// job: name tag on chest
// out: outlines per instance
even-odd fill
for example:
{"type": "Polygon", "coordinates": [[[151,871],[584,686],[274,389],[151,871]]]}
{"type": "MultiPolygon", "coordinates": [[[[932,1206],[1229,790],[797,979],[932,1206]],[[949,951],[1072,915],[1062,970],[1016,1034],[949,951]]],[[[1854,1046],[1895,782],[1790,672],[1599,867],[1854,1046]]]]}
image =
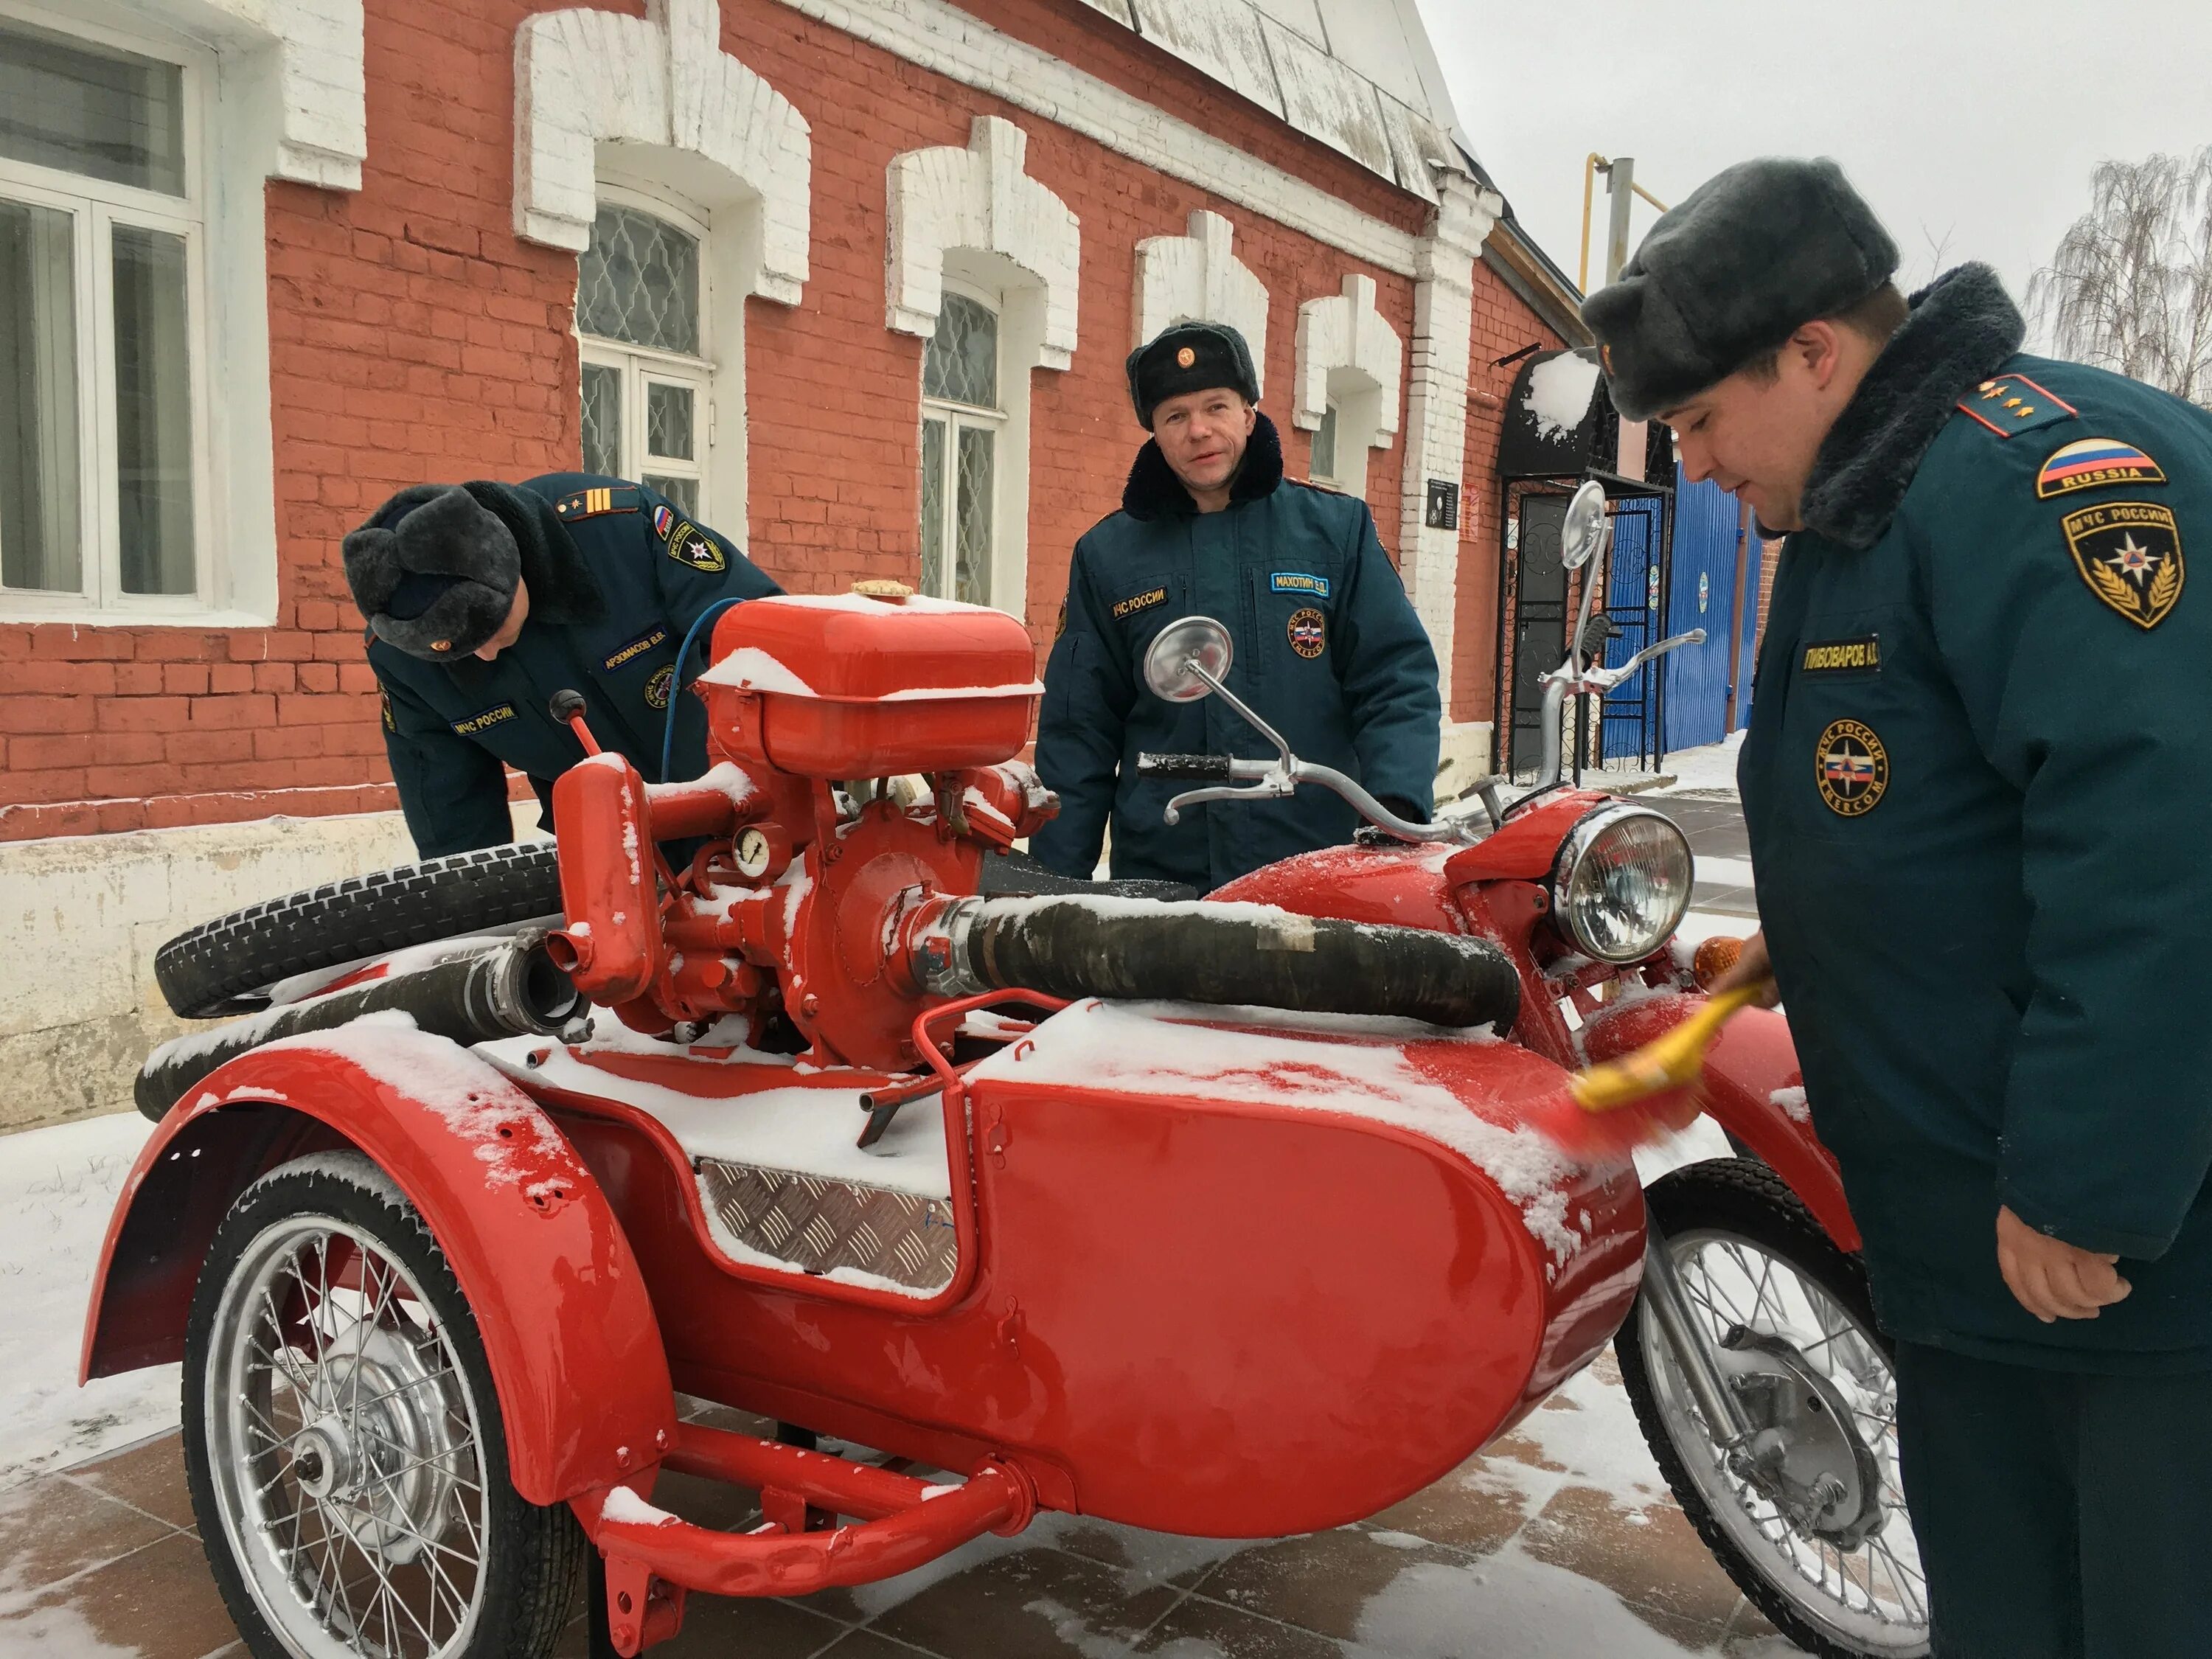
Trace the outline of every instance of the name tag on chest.
{"type": "Polygon", "coordinates": [[[1799,672],[1807,675],[1826,673],[1878,672],[1881,666],[1880,635],[1872,634],[1854,638],[1810,642],[1802,647],[1799,672]]]}

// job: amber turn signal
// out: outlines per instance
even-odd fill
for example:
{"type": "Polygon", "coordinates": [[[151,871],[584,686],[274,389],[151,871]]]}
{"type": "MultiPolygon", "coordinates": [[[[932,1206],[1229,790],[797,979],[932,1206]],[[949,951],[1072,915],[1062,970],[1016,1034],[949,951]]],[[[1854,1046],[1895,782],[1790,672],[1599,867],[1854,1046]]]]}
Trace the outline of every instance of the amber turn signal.
{"type": "Polygon", "coordinates": [[[1700,989],[1710,989],[1713,981],[1734,966],[1741,956],[1745,941],[1738,936],[1715,936],[1701,942],[1696,949],[1692,966],[1693,978],[1700,989]]]}

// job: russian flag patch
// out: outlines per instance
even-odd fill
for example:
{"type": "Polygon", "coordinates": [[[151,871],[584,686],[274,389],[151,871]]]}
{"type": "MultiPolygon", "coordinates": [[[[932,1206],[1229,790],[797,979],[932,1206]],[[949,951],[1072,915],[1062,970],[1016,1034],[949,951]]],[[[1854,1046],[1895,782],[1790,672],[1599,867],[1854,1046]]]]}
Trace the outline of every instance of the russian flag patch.
{"type": "Polygon", "coordinates": [[[2038,497],[2047,499],[2085,489],[2119,484],[2165,483],[2167,478],[2157,463],[2140,448],[2119,441],[2099,438],[2078,441],[2063,446],[2047,459],[2037,477],[2038,497]]]}

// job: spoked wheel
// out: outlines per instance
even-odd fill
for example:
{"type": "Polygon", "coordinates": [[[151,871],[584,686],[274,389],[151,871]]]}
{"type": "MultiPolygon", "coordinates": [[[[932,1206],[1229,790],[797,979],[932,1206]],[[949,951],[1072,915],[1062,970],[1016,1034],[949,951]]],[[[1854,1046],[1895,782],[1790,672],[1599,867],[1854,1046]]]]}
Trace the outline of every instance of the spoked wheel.
{"type": "Polygon", "coordinates": [[[210,1562],[239,1629],[262,1659],[543,1659],[566,1620],[583,1555],[582,1535],[565,1507],[530,1505],[509,1485],[502,1428],[477,1326],[435,1241],[388,1177],[357,1152],[305,1158],[272,1171],[243,1194],[217,1232],[194,1297],[184,1371],[183,1428],[191,1495],[210,1562]]]}
{"type": "Polygon", "coordinates": [[[1646,1191],[1647,1205],[1666,1239],[1692,1313],[1714,1345],[1723,1376],[1743,1406],[1766,1460],[1760,1479],[1752,1479],[1723,1455],[1674,1360],[1647,1296],[1614,1339],[1624,1379],[1646,1441],[1687,1517],[1743,1594],[1799,1646],[1828,1659],[1907,1659],[1929,1651],[1927,1586],[1899,1476],[1895,1378],[1887,1340],[1878,1332],[1859,1261],[1837,1249],[1787,1188],[1764,1165],[1739,1158],[1698,1164],[1673,1172],[1646,1191]]]}

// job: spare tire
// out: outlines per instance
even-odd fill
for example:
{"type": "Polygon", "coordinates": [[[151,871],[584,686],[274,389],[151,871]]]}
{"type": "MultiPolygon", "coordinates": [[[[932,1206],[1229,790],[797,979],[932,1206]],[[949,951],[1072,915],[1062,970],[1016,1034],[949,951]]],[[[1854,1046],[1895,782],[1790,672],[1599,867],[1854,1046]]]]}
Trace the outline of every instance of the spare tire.
{"type": "Polygon", "coordinates": [[[270,988],[286,978],[333,968],[416,945],[559,915],[562,908],[555,842],[532,842],[479,849],[341,880],[240,909],[184,933],[159,947],[155,975],[171,1009],[182,1018],[214,1018],[252,1012],[268,1005],[270,988]]]}

